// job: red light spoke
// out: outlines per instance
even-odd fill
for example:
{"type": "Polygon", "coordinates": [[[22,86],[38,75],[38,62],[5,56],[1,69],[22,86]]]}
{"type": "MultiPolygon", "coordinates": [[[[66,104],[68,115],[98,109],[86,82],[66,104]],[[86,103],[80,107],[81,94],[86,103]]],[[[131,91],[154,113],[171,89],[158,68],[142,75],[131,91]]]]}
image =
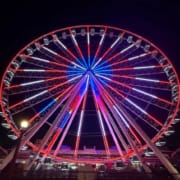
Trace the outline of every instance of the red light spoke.
{"type": "Polygon", "coordinates": [[[121,82],[115,80],[109,79],[101,75],[96,75],[98,76],[105,79],[110,81],[115,84],[119,85],[123,87],[125,87],[131,90],[132,88],[132,90],[144,95],[145,95],[154,99],[156,99],[167,104],[171,104],[173,103],[169,101],[162,98],[158,97],[154,95],[141,90],[136,88],[134,88],[125,83],[121,83],[121,82]]]}
{"type": "Polygon", "coordinates": [[[72,30],[70,28],[69,31],[70,33],[75,46],[80,56],[83,61],[85,66],[87,66],[87,64],[82,52],[75,37],[75,35],[74,35],[72,30]]]}
{"type": "Polygon", "coordinates": [[[66,45],[61,42],[63,41],[60,41],[56,34],[51,35],[53,36],[53,40],[54,40],[56,45],[58,46],[59,45],[72,57],[73,57],[75,61],[77,58],[67,47],[68,46],[64,46],[66,45]]]}
{"type": "Polygon", "coordinates": [[[95,94],[95,92],[93,92],[94,100],[98,116],[99,122],[101,129],[101,131],[103,139],[106,152],[108,157],[110,156],[110,152],[109,145],[107,139],[105,130],[103,122],[101,113],[99,107],[98,102],[99,104],[99,100],[95,94]]]}
{"type": "MultiPolygon", "coordinates": [[[[133,44],[132,44],[126,48],[123,49],[119,52],[115,54],[106,60],[108,62],[109,62],[116,58],[128,50],[132,47],[136,45],[138,42],[139,44],[139,40],[138,40],[133,44]]],[[[128,59],[127,59],[120,61],[121,63],[124,62],[128,61],[128,59]]],[[[123,37],[125,33],[122,33],[121,38],[123,37]]]]}
{"type": "Polygon", "coordinates": [[[30,59],[35,60],[35,61],[47,64],[51,64],[59,67],[67,67],[67,64],[63,64],[65,63],[61,62],[62,63],[54,61],[51,57],[51,61],[50,59],[39,58],[39,57],[22,54],[24,55],[21,56],[27,60],[26,63],[30,63],[30,59]]]}
{"type": "MultiPolygon", "coordinates": [[[[142,144],[140,140],[137,135],[136,135],[134,131],[129,125],[125,119],[122,119],[126,126],[129,130],[133,136],[139,144],[142,144]]],[[[109,102],[111,105],[111,107],[115,107],[116,106],[113,101],[114,101],[112,96],[106,91],[102,89],[101,89],[109,102]]],[[[122,155],[122,154],[121,150],[119,150],[121,155],[122,155]]],[[[118,111],[116,107],[115,109],[118,111]]]]}
{"type": "Polygon", "coordinates": [[[90,53],[91,55],[90,47],[91,43],[90,45],[90,36],[89,27],[87,27],[87,43],[88,57],[88,67],[90,67],[90,62],[91,56],[90,53]]]}
{"type": "Polygon", "coordinates": [[[23,104],[24,103],[36,98],[36,97],[40,97],[39,96],[44,94],[48,92],[50,92],[55,89],[64,85],[68,83],[68,81],[64,81],[66,82],[63,82],[57,85],[55,85],[52,87],[48,89],[34,95],[19,102],[13,105],[9,106],[9,110],[14,108],[18,106],[23,104]]]}
{"type": "Polygon", "coordinates": [[[17,85],[13,85],[8,87],[5,88],[7,89],[12,89],[26,86],[30,86],[36,84],[40,84],[40,83],[52,81],[61,79],[65,79],[67,77],[65,76],[60,76],[62,77],[58,77],[48,78],[40,80],[34,81],[23,83],[17,85]]]}
{"type": "Polygon", "coordinates": [[[77,157],[77,155],[79,147],[81,132],[82,126],[84,119],[83,121],[84,117],[84,113],[87,100],[87,93],[86,93],[83,99],[83,102],[80,116],[79,121],[79,123],[77,133],[75,144],[75,147],[74,156],[77,157]]]}
{"type": "Polygon", "coordinates": [[[159,125],[162,126],[163,124],[158,120],[149,114],[148,114],[141,108],[127,98],[123,95],[121,95],[123,94],[119,92],[119,91],[112,87],[108,85],[109,88],[117,94],[121,96],[123,98],[129,102],[143,113],[146,115],[152,120],[159,125]]]}
{"type": "Polygon", "coordinates": [[[93,66],[92,69],[93,69],[107,56],[111,51],[113,47],[114,49],[114,45],[115,47],[116,45],[120,39],[121,39],[124,34],[123,32],[122,34],[120,34],[117,38],[111,45],[103,54],[93,66]]]}
{"type": "Polygon", "coordinates": [[[63,129],[58,128],[56,131],[56,132],[52,138],[52,139],[48,145],[45,155],[48,155],[50,151],[51,151],[53,146],[57,140],[62,130],[63,129]]]}
{"type": "Polygon", "coordinates": [[[93,66],[95,62],[96,59],[98,58],[99,54],[100,51],[105,37],[107,31],[107,27],[104,28],[104,33],[102,35],[97,48],[92,62],[91,66],[93,66]]]}

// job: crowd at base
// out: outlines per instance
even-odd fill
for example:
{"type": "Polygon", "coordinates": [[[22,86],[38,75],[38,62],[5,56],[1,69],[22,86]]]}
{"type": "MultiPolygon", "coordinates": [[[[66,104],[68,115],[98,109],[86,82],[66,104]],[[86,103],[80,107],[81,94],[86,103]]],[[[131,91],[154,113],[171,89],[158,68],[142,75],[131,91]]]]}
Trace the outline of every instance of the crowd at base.
{"type": "MultiPolygon", "coordinates": [[[[88,164],[83,166],[79,166],[78,169],[66,171],[67,170],[61,171],[57,169],[43,169],[41,168],[37,170],[24,171],[16,169],[11,177],[11,180],[27,180],[31,179],[32,180],[43,179],[47,179],[51,180],[55,179],[64,180],[120,180],[163,180],[173,180],[173,176],[167,172],[164,168],[162,169],[153,169],[151,174],[147,173],[143,171],[137,171],[136,169],[130,168],[129,167],[125,169],[120,171],[109,169],[102,169],[98,170],[98,171],[94,170],[93,166],[88,164]]],[[[0,176],[0,180],[7,180],[7,174],[1,172],[0,176]]]]}

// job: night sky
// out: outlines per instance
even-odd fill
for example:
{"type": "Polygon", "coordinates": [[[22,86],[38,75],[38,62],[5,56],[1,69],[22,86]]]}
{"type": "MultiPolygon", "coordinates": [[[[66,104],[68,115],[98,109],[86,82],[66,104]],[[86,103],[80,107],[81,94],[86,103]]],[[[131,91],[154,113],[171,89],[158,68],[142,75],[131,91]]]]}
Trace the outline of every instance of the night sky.
{"type": "MultiPolygon", "coordinates": [[[[39,36],[56,29],[73,25],[88,24],[102,24],[115,26],[129,30],[143,36],[162,49],[171,60],[180,76],[180,33],[180,14],[178,2],[174,0],[166,2],[158,0],[154,0],[148,1],[144,0],[125,0],[125,2],[120,0],[103,0],[105,1],[98,0],[94,1],[90,0],[89,1],[85,0],[81,2],[77,0],[71,1],[64,1],[58,0],[59,4],[55,1],[43,1],[39,0],[33,1],[22,1],[14,0],[13,3],[9,1],[3,2],[0,3],[0,78],[2,75],[11,58],[22,48],[28,43],[39,36]]],[[[180,141],[176,141],[180,135],[180,122],[176,127],[176,133],[167,139],[169,148],[174,149],[180,146],[180,141]]],[[[6,136],[6,131],[0,127],[0,145],[7,146],[8,142],[6,136]]]]}

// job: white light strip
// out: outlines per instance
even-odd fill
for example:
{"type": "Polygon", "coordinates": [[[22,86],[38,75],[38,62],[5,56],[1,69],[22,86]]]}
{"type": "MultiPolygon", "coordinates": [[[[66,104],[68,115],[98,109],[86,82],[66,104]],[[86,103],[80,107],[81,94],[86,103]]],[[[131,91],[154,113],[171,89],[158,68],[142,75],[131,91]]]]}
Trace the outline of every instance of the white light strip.
{"type": "Polygon", "coordinates": [[[73,65],[78,67],[84,70],[85,70],[87,69],[79,65],[74,62],[71,62],[73,65]]]}
{"type": "Polygon", "coordinates": [[[102,118],[99,110],[97,110],[98,115],[100,122],[100,123],[102,130],[103,136],[107,136],[106,135],[104,127],[102,120],[102,118]]]}
{"type": "Polygon", "coordinates": [[[107,80],[111,81],[111,79],[106,77],[99,74],[95,73],[96,76],[103,78],[107,80]]]}
{"type": "Polygon", "coordinates": [[[130,127],[126,120],[125,119],[121,114],[118,109],[117,109],[115,105],[113,107],[116,111],[126,126],[127,127],[129,128],[130,127]]]}
{"type": "Polygon", "coordinates": [[[86,78],[87,76],[86,86],[86,90],[85,90],[86,92],[89,84],[89,75],[87,73],[86,78]]]}
{"type": "Polygon", "coordinates": [[[77,136],[80,136],[81,126],[82,128],[82,122],[84,114],[84,111],[82,109],[80,116],[80,121],[78,129],[77,136]]]}
{"type": "Polygon", "coordinates": [[[44,90],[44,91],[35,95],[28,98],[23,101],[26,102],[27,102],[35,98],[48,92],[48,90],[44,90]]]}
{"type": "Polygon", "coordinates": [[[90,39],[89,32],[87,32],[87,40],[88,46],[90,43],[90,39]]]}
{"type": "Polygon", "coordinates": [[[143,53],[143,54],[129,58],[127,59],[130,61],[138,58],[143,57],[147,55],[147,53],[143,53]]]}
{"type": "Polygon", "coordinates": [[[93,66],[92,69],[94,69],[98,63],[102,60],[102,56],[93,66]]]}
{"type": "MultiPolygon", "coordinates": [[[[114,47],[121,37],[122,36],[119,36],[110,47],[111,48],[106,51],[107,52],[114,47]]],[[[93,66],[92,69],[94,69],[95,68],[98,63],[99,65],[99,63],[102,59],[102,57],[100,58],[99,59],[93,66]]],[[[103,57],[105,54],[104,52],[104,54],[103,57]]],[[[102,39],[101,38],[101,40],[102,40],[102,39]]],[[[101,45],[101,42],[100,43],[101,45]]]]}
{"type": "Polygon", "coordinates": [[[121,38],[121,36],[119,36],[110,47],[111,48],[113,48],[121,38]]]}
{"type": "MultiPolygon", "coordinates": [[[[55,52],[51,50],[50,49],[43,46],[43,50],[44,49],[53,54],[57,56],[58,56],[58,53],[55,52]]],[[[87,70],[74,62],[71,62],[72,64],[84,70],[87,70]]]]}
{"type": "Polygon", "coordinates": [[[142,94],[146,95],[155,99],[158,97],[154,95],[153,95],[138,89],[134,88],[131,88],[134,90],[142,94]]]}
{"type": "Polygon", "coordinates": [[[105,35],[105,32],[102,36],[101,41],[100,39],[99,45],[102,45],[105,35]]]}
{"type": "Polygon", "coordinates": [[[23,83],[19,85],[21,86],[25,86],[35,84],[36,84],[46,81],[44,80],[37,80],[39,81],[34,81],[26,83],[23,83]]]}
{"type": "Polygon", "coordinates": [[[43,69],[23,69],[24,72],[45,72],[45,70],[43,69]]]}
{"type": "Polygon", "coordinates": [[[161,82],[159,80],[149,79],[143,78],[139,78],[137,77],[134,79],[139,80],[151,82],[157,82],[155,83],[161,82]]]}
{"type": "Polygon", "coordinates": [[[56,42],[60,45],[66,50],[67,48],[57,37],[56,42]]]}
{"type": "Polygon", "coordinates": [[[29,57],[35,60],[43,62],[50,63],[50,61],[45,59],[40,58],[32,56],[29,57]]]}
{"type": "Polygon", "coordinates": [[[74,35],[71,33],[71,36],[76,46],[78,46],[77,42],[74,35]]]}
{"type": "Polygon", "coordinates": [[[51,49],[48,48],[43,46],[42,48],[51,53],[57,56],[58,56],[58,52],[57,54],[56,52],[51,50],[51,49]]]}
{"type": "Polygon", "coordinates": [[[129,99],[127,98],[124,99],[127,101],[139,110],[146,115],[147,115],[147,112],[145,111],[133,102],[129,99]]]}
{"type": "Polygon", "coordinates": [[[131,45],[124,49],[119,52],[122,53],[123,53],[135,45],[136,44],[131,44],[131,45]]]}
{"type": "Polygon", "coordinates": [[[140,67],[134,67],[132,68],[137,70],[138,69],[151,69],[156,67],[154,66],[142,66],[140,67]]]}
{"type": "MultiPolygon", "coordinates": [[[[58,56],[58,53],[55,52],[45,47],[42,47],[51,53],[57,56],[58,56]]],[[[84,70],[86,70],[86,69],[77,64],[73,62],[71,62],[71,63],[80,68],[84,70]]],[[[76,43],[77,43],[75,39],[74,39],[76,43]]],[[[72,36],[73,38],[73,35],[72,36]]]]}
{"type": "Polygon", "coordinates": [[[68,80],[68,82],[75,81],[73,80],[77,79],[83,75],[79,75],[77,76],[72,78],[68,80]]]}

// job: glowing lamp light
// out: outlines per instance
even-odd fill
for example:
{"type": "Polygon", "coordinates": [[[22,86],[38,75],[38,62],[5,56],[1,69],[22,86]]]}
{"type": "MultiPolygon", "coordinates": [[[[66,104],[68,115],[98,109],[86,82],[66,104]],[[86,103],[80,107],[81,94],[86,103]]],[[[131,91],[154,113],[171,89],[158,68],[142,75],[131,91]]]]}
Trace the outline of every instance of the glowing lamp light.
{"type": "Polygon", "coordinates": [[[25,129],[28,128],[29,124],[30,123],[26,120],[22,120],[20,124],[21,128],[25,129]]]}

